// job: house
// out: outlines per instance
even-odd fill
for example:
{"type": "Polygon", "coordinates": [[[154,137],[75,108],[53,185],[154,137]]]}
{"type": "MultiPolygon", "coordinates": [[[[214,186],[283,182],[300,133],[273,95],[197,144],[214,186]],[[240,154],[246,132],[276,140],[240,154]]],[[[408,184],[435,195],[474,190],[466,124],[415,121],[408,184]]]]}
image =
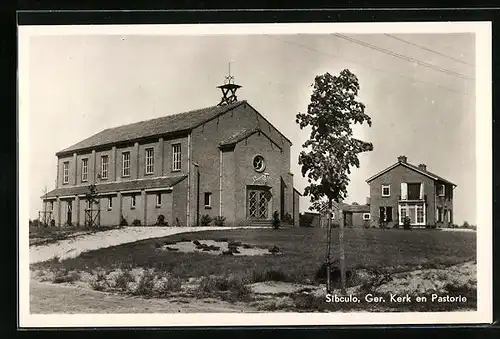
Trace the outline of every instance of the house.
{"type": "Polygon", "coordinates": [[[343,213],[344,219],[344,227],[361,227],[370,228],[370,204],[360,205],[356,203],[352,204],[341,204],[341,208],[343,213]]]}
{"type": "Polygon", "coordinates": [[[234,93],[239,86],[230,82],[218,87],[223,91],[223,98],[218,105],[112,128],[106,129],[57,153],[56,188],[42,197],[44,208],[52,212],[56,225],[74,224],[81,225],[94,218],[102,225],[117,225],[122,217],[130,224],[135,220],[142,225],[154,225],[162,214],[169,225],[185,226],[199,225],[202,215],[208,215],[212,218],[223,216],[227,225],[270,224],[275,210],[283,219],[286,215],[293,225],[298,226],[299,201],[298,194],[293,185],[293,175],[290,171],[290,150],[292,143],[259,112],[246,101],[238,101],[234,93]],[[97,203],[89,205],[85,199],[90,184],[95,184],[98,195],[97,203]]]}
{"type": "Polygon", "coordinates": [[[403,225],[404,217],[409,216],[411,225],[418,226],[441,227],[453,223],[453,192],[457,185],[427,170],[426,165],[422,164],[416,166],[408,163],[406,156],[398,156],[397,162],[366,180],[370,187],[370,222],[372,226],[378,226],[381,221],[386,222],[388,228],[397,225],[403,225]]]}

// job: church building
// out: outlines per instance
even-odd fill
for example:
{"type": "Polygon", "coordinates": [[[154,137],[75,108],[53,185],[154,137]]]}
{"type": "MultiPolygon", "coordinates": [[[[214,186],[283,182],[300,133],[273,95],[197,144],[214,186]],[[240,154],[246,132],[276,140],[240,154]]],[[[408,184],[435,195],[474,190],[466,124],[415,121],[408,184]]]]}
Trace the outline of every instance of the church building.
{"type": "Polygon", "coordinates": [[[48,211],[57,226],[80,225],[91,222],[104,226],[118,225],[124,219],[129,224],[156,225],[160,214],[170,226],[200,226],[204,215],[209,215],[212,220],[220,216],[225,217],[225,225],[270,225],[275,211],[279,213],[282,223],[298,226],[299,216],[299,193],[294,187],[293,175],[290,170],[290,155],[291,141],[275,127],[259,112],[246,101],[237,101],[236,90],[242,86],[232,83],[232,77],[227,77],[226,83],[220,87],[223,97],[218,105],[108,129],[102,131],[56,153],[57,159],[56,188],[42,197],[44,211],[48,211]],[[91,203],[85,198],[90,185],[95,185],[97,196],[96,202],[91,203]]]}

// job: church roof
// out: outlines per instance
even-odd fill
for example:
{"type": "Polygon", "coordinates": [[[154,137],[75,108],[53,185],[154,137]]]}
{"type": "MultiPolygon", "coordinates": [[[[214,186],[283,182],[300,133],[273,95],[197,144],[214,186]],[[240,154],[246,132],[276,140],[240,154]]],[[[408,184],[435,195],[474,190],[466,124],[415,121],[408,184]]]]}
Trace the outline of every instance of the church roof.
{"type": "Polygon", "coordinates": [[[259,128],[257,127],[255,128],[244,128],[233,133],[219,143],[219,146],[222,148],[232,146],[246,139],[254,134],[259,133],[259,135],[263,135],[268,139],[282,151],[282,147],[277,144],[264,132],[259,128]]]}
{"type": "Polygon", "coordinates": [[[88,149],[99,146],[113,144],[121,142],[137,140],[146,137],[150,137],[164,135],[184,131],[188,131],[220,115],[237,107],[247,101],[238,101],[231,104],[220,106],[214,106],[190,111],[166,116],[111,128],[106,129],[90,137],[56,153],[56,155],[73,152],[79,150],[88,149]]]}
{"type": "MultiPolygon", "coordinates": [[[[162,177],[147,179],[141,179],[126,181],[107,183],[96,184],[97,193],[107,193],[121,191],[127,191],[144,189],[165,188],[171,188],[181,181],[186,178],[185,174],[180,176],[162,177]]],[[[82,195],[87,193],[89,189],[87,185],[82,186],[62,187],[52,190],[41,198],[52,198],[66,196],[82,195]]]]}

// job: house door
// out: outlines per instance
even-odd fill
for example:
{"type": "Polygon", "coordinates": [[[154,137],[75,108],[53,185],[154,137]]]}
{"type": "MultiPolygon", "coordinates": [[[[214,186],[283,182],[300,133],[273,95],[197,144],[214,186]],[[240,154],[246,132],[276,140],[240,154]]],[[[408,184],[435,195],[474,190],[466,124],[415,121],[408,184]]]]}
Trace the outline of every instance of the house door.
{"type": "Polygon", "coordinates": [[[249,219],[258,219],[263,220],[268,219],[269,215],[269,208],[270,194],[269,190],[265,189],[257,188],[248,189],[247,206],[247,214],[249,219]]]}
{"type": "Polygon", "coordinates": [[[66,223],[67,225],[71,225],[72,219],[72,201],[70,200],[71,201],[67,201],[67,218],[66,223]]]}
{"type": "Polygon", "coordinates": [[[352,213],[344,213],[344,224],[346,227],[350,227],[353,226],[353,217],[352,213]]]}

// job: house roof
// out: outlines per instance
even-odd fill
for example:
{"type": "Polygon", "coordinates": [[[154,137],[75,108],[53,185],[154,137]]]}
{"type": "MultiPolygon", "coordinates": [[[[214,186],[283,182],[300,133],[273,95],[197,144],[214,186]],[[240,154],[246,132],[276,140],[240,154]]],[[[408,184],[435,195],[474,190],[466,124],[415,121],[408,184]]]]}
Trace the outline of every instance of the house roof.
{"type": "Polygon", "coordinates": [[[341,204],[342,210],[346,212],[361,213],[369,213],[370,211],[370,206],[368,205],[359,205],[345,204],[341,204]]]}
{"type": "Polygon", "coordinates": [[[301,196],[303,196],[302,193],[300,193],[294,186],[293,190],[298,194],[301,196]]]}
{"type": "MultiPolygon", "coordinates": [[[[105,193],[121,191],[126,191],[143,189],[162,188],[169,188],[174,186],[188,176],[183,175],[181,176],[163,177],[148,179],[140,179],[120,182],[116,182],[100,184],[96,184],[97,193],[105,193]]],[[[74,186],[70,187],[62,187],[52,190],[41,198],[51,198],[65,196],[69,196],[86,194],[88,191],[88,186],[74,186]]]]}
{"type": "Polygon", "coordinates": [[[56,155],[99,146],[140,139],[140,138],[170,134],[175,132],[188,131],[216,117],[237,107],[247,101],[238,101],[231,104],[220,106],[214,106],[190,111],[166,116],[111,128],[106,129],[63,150],[59,151],[56,155]]]}
{"type": "Polygon", "coordinates": [[[457,185],[429,171],[420,169],[418,166],[413,165],[406,162],[396,162],[396,163],[379,172],[373,176],[367,179],[366,182],[368,183],[383,174],[395,168],[400,165],[415,171],[432,179],[437,181],[441,181],[450,184],[454,186],[458,186],[457,185]]]}
{"type": "Polygon", "coordinates": [[[240,130],[235,132],[219,143],[220,147],[225,147],[232,146],[248,138],[254,134],[259,133],[259,135],[263,135],[279,148],[282,151],[282,147],[277,144],[264,132],[258,127],[254,128],[244,128],[240,130]]]}

